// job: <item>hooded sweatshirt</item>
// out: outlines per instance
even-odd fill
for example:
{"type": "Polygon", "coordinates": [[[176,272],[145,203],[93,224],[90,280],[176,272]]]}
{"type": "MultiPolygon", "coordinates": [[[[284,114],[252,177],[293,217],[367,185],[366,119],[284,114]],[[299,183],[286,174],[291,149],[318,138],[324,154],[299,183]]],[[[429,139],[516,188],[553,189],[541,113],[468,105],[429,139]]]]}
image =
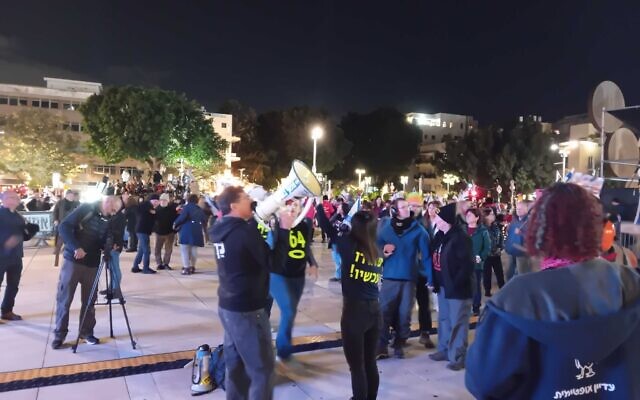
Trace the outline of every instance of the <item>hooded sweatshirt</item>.
{"type": "Polygon", "coordinates": [[[267,245],[256,228],[243,219],[230,216],[223,216],[210,230],[218,266],[219,284],[218,293],[219,307],[229,311],[240,312],[254,311],[266,307],[269,293],[269,257],[267,245]]]}
{"type": "Polygon", "coordinates": [[[466,386],[477,399],[640,399],[640,277],[631,269],[613,264],[601,259],[595,259],[569,266],[515,277],[488,302],[466,360],[466,386]]]}

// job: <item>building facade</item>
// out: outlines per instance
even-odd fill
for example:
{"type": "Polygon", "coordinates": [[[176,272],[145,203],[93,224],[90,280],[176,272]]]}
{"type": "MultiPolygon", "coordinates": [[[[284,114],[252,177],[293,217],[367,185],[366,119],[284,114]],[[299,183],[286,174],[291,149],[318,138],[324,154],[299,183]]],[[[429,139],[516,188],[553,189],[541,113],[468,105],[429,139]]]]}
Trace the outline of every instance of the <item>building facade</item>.
{"type": "Polygon", "coordinates": [[[477,121],[471,116],[445,113],[427,114],[423,113],[411,112],[406,115],[407,121],[417,127],[421,130],[421,137],[420,150],[409,176],[414,178],[414,184],[409,184],[408,186],[424,192],[433,192],[437,194],[444,194],[446,190],[441,178],[437,173],[435,166],[435,161],[437,154],[445,152],[445,145],[444,141],[446,137],[456,138],[460,138],[478,126],[477,121]]]}
{"type": "Polygon", "coordinates": [[[232,144],[240,141],[240,137],[233,136],[232,131],[233,117],[229,114],[211,113],[205,112],[205,118],[210,120],[215,132],[223,139],[227,141],[227,147],[224,154],[225,162],[225,174],[230,174],[232,163],[241,160],[232,150],[232,144]]]}

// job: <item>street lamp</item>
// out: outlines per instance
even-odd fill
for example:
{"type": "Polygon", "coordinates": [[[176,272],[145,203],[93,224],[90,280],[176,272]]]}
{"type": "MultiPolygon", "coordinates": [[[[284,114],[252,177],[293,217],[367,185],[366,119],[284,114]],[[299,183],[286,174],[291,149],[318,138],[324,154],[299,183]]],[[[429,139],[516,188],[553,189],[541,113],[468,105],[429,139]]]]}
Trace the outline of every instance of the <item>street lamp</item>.
{"type": "Polygon", "coordinates": [[[572,149],[578,148],[578,141],[571,141],[567,143],[556,144],[552,144],[550,147],[551,150],[555,152],[557,151],[562,158],[562,163],[553,163],[562,165],[562,172],[561,179],[564,179],[566,173],[567,159],[572,149]]]}
{"type": "Polygon", "coordinates": [[[316,171],[316,164],[317,144],[317,140],[321,138],[323,135],[323,129],[319,126],[317,126],[312,129],[311,133],[311,137],[313,141],[313,156],[312,171],[315,175],[316,171]]]}
{"type": "Polygon", "coordinates": [[[400,181],[403,186],[403,191],[406,191],[406,185],[408,182],[408,176],[400,176],[400,181]]]}
{"type": "Polygon", "coordinates": [[[239,173],[241,182],[243,179],[243,173],[245,169],[246,168],[240,168],[238,169],[239,173]]]}
{"type": "Polygon", "coordinates": [[[362,182],[362,175],[366,173],[367,172],[363,169],[358,168],[358,169],[355,170],[355,172],[358,176],[358,186],[360,189],[362,182]]]}

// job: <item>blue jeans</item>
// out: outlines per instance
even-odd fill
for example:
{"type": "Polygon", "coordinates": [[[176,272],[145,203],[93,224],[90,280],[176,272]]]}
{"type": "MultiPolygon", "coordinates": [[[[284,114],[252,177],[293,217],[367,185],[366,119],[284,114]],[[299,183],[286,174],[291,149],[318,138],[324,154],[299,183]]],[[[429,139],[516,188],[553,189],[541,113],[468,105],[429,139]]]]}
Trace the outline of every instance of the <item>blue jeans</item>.
{"type": "Polygon", "coordinates": [[[134,267],[138,267],[141,261],[143,262],[143,270],[149,270],[151,250],[150,249],[150,235],[142,233],[137,233],[138,243],[137,252],[136,257],[134,261],[134,267]]]}
{"type": "Polygon", "coordinates": [[[111,288],[115,290],[120,288],[121,278],[122,280],[122,274],[120,266],[119,258],[121,253],[115,250],[112,250],[110,254],[111,258],[110,268],[111,276],[111,288]]]}
{"type": "Polygon", "coordinates": [[[298,305],[304,289],[305,281],[305,277],[293,278],[286,277],[278,274],[270,273],[270,295],[274,298],[280,309],[280,322],[276,342],[277,355],[282,358],[288,358],[292,352],[292,331],[298,305]]]}
{"type": "Polygon", "coordinates": [[[337,244],[333,244],[331,247],[332,257],[336,267],[335,277],[338,279],[341,279],[341,258],[337,248],[337,244]]]}
{"type": "Polygon", "coordinates": [[[249,312],[234,312],[219,308],[218,313],[224,329],[224,357],[226,365],[226,399],[263,400],[272,400],[275,380],[274,368],[275,361],[271,341],[270,323],[266,311],[262,309],[249,312]]]}

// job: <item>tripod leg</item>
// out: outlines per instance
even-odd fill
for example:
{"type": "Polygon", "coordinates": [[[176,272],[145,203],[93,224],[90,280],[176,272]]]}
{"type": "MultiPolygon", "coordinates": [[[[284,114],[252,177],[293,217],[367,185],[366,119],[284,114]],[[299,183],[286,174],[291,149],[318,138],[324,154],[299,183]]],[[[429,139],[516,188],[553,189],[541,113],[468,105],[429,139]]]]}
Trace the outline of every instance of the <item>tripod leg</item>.
{"type": "Polygon", "coordinates": [[[123,312],[129,335],[131,343],[133,349],[136,349],[136,343],[133,338],[132,332],[129,321],[128,316],[125,305],[125,301],[122,292],[121,288],[119,291],[119,300],[122,307],[123,312]]]}
{"type": "Polygon", "coordinates": [[[89,301],[95,297],[97,291],[101,273],[105,266],[104,260],[102,260],[100,264],[95,278],[93,284],[89,297],[88,301],[82,313],[82,316],[78,330],[78,334],[75,343],[72,348],[74,353],[76,353],[80,338],[80,331],[84,324],[87,314],[89,307],[94,306],[89,301]]]}

